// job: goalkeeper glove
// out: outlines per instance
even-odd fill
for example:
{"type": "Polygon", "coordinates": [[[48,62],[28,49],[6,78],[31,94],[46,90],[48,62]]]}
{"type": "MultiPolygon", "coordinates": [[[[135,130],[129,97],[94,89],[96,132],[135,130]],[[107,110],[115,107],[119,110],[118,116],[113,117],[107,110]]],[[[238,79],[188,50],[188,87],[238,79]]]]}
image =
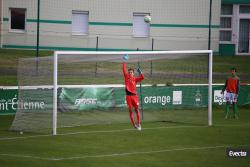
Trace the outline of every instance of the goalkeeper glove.
{"type": "Polygon", "coordinates": [[[127,53],[126,55],[123,56],[123,60],[126,61],[130,58],[129,57],[127,53]]]}
{"type": "Polygon", "coordinates": [[[142,73],[142,72],[140,68],[138,68],[137,71],[139,74],[140,76],[142,73]]]}

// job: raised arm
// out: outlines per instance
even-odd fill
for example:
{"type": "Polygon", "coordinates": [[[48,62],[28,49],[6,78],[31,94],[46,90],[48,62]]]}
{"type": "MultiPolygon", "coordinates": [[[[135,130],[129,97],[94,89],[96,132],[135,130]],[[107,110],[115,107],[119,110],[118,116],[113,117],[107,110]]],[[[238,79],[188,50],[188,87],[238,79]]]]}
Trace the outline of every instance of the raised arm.
{"type": "Polygon", "coordinates": [[[140,82],[145,78],[144,75],[145,74],[141,74],[137,77],[136,78],[136,82],[140,82]]]}
{"type": "Polygon", "coordinates": [[[122,69],[123,67],[123,73],[125,77],[127,74],[126,62],[123,62],[122,67],[123,65],[122,69]]]}
{"type": "Polygon", "coordinates": [[[126,62],[129,58],[129,57],[126,53],[125,56],[124,54],[122,58],[123,60],[123,73],[125,77],[127,74],[126,62]]]}
{"type": "Polygon", "coordinates": [[[141,82],[144,78],[144,74],[143,74],[141,69],[139,67],[137,70],[138,74],[139,72],[139,77],[136,77],[136,82],[141,82]]]}

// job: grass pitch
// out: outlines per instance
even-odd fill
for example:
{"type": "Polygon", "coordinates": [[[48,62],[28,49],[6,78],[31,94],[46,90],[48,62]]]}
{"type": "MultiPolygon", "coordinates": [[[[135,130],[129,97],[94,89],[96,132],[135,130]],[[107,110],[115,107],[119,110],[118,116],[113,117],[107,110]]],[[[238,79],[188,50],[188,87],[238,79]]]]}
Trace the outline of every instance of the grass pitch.
{"type": "Polygon", "coordinates": [[[250,163],[250,157],[246,158],[228,158],[226,155],[226,148],[239,148],[250,149],[250,108],[239,108],[240,115],[240,119],[224,119],[223,108],[214,108],[213,115],[213,120],[214,124],[211,128],[205,125],[189,124],[174,122],[145,122],[142,124],[143,130],[139,131],[132,129],[130,123],[120,123],[100,125],[82,126],[71,128],[60,129],[58,136],[42,135],[31,133],[20,134],[16,132],[11,132],[7,130],[12,122],[13,116],[0,116],[0,163],[2,167],[21,166],[58,166],[63,167],[69,166],[108,167],[112,166],[127,167],[136,167],[141,166],[146,167],[159,166],[190,166],[194,167],[207,166],[227,166],[247,167],[250,163]]]}

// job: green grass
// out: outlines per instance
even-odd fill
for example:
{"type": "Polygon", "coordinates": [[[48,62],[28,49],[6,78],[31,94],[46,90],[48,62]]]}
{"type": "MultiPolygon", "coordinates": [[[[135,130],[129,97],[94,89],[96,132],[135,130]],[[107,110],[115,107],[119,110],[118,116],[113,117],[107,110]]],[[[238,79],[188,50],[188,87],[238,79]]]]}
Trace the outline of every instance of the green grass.
{"type": "Polygon", "coordinates": [[[250,56],[214,56],[213,72],[215,73],[228,72],[231,67],[236,67],[238,69],[239,75],[242,74],[249,74],[250,67],[249,64],[250,56]]]}
{"type": "Polygon", "coordinates": [[[6,75],[8,76],[5,75],[1,76],[0,75],[1,79],[1,82],[0,80],[1,86],[14,86],[15,85],[16,87],[17,83],[17,76],[15,75],[6,75]]]}
{"type": "MultiPolygon", "coordinates": [[[[5,49],[0,49],[0,79],[1,77],[0,84],[2,86],[16,86],[17,84],[17,71],[18,59],[21,58],[27,58],[36,57],[36,52],[32,50],[23,50],[5,49]]],[[[49,56],[53,54],[53,52],[51,51],[41,51],[39,54],[39,56],[49,56]]]]}
{"type": "Polygon", "coordinates": [[[127,167],[137,167],[141,166],[146,167],[153,167],[151,166],[162,167],[168,166],[175,167],[180,166],[201,167],[215,167],[222,166],[229,167],[233,166],[248,167],[250,162],[250,158],[228,158],[225,154],[226,148],[241,148],[250,149],[250,112],[249,108],[239,108],[240,115],[240,119],[224,119],[223,109],[217,106],[214,110],[213,117],[214,126],[210,127],[202,125],[173,122],[151,122],[143,122],[142,126],[144,128],[141,132],[131,129],[130,123],[119,123],[99,125],[83,126],[73,128],[59,129],[59,136],[41,135],[30,133],[25,133],[21,135],[16,132],[9,132],[8,129],[14,116],[4,116],[0,117],[0,163],[2,167],[29,166],[51,166],[55,167],[57,166],[64,167],[69,166],[108,167],[112,166],[127,167]]]}
{"type": "MultiPolygon", "coordinates": [[[[243,83],[250,83],[250,65],[249,67],[250,57],[248,56],[214,56],[213,67],[213,83],[224,83],[226,78],[229,74],[229,68],[233,66],[238,68],[238,74],[241,79],[243,83]]],[[[3,86],[8,86],[17,85],[17,66],[19,58],[27,58],[36,57],[36,52],[31,50],[18,50],[0,49],[0,78],[1,76],[0,85],[3,86]]],[[[205,57],[201,57],[197,59],[185,58],[185,59],[162,61],[157,61],[153,63],[153,73],[156,72],[165,73],[163,72],[169,71],[177,76],[184,73],[187,74],[195,73],[199,74],[198,70],[202,70],[199,72],[206,73],[207,61],[205,57]],[[191,68],[181,68],[184,64],[195,65],[191,68]]],[[[97,79],[93,77],[95,69],[95,63],[89,64],[85,64],[81,62],[69,65],[71,64],[65,64],[59,67],[59,72],[60,70],[64,71],[68,68],[70,68],[73,77],[75,73],[79,73],[79,71],[86,72],[86,69],[93,73],[91,77],[83,79],[84,73],[78,74],[78,78],[73,78],[68,76],[59,78],[59,84],[89,84],[96,83],[97,79]]],[[[186,82],[185,78],[179,79],[173,76],[173,78],[168,77],[162,78],[149,78],[144,80],[144,83],[159,83],[160,79],[162,83],[184,83],[186,82]]],[[[117,69],[120,69],[120,63],[107,63],[99,62],[97,65],[98,72],[117,72],[117,69]]],[[[106,76],[107,79],[99,77],[98,83],[123,83],[123,77],[113,77],[113,80],[111,79],[109,74],[109,78],[106,76]]],[[[142,68],[145,73],[150,73],[150,61],[145,63],[141,63],[142,68]]],[[[50,56],[54,53],[51,51],[41,51],[39,56],[50,56]]],[[[198,83],[205,83],[208,82],[204,80],[194,79],[191,81],[189,77],[187,82],[198,83]]],[[[128,66],[136,67],[137,63],[135,64],[129,64],[128,66]]]]}

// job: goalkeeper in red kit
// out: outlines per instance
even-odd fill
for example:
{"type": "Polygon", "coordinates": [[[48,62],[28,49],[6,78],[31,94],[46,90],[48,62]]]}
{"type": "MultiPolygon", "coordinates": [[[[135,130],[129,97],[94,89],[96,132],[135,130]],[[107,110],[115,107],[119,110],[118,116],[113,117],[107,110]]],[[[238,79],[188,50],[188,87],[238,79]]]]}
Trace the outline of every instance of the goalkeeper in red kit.
{"type": "Polygon", "coordinates": [[[222,90],[223,95],[225,90],[226,90],[226,99],[225,114],[226,114],[225,118],[227,119],[229,115],[229,110],[231,104],[233,108],[233,117],[238,119],[239,115],[237,108],[237,100],[239,92],[240,86],[240,80],[238,76],[236,74],[236,68],[231,68],[231,75],[226,81],[224,86],[222,90]]]}
{"type": "Polygon", "coordinates": [[[123,63],[123,70],[125,86],[126,98],[127,105],[129,112],[131,122],[134,128],[138,129],[136,130],[141,130],[141,120],[139,107],[139,103],[137,94],[136,89],[136,84],[144,79],[144,76],[139,68],[137,70],[139,74],[138,78],[134,76],[134,69],[130,68],[127,70],[125,61],[129,59],[128,55],[124,55],[123,58],[124,62],[123,63]],[[134,108],[136,114],[137,120],[137,124],[136,124],[134,119],[133,108],[134,108]]]}

